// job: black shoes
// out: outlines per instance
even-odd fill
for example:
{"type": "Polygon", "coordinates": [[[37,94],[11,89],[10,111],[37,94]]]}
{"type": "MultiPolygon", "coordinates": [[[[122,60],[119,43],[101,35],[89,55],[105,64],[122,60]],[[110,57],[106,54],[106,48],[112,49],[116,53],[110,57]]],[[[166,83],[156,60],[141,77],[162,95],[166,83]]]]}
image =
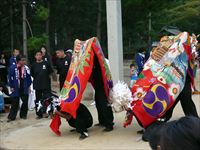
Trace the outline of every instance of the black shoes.
{"type": "Polygon", "coordinates": [[[137,134],[144,134],[144,130],[143,129],[138,131],[137,130],[137,134]]]}
{"type": "MultiPolygon", "coordinates": [[[[104,127],[106,128],[102,131],[106,132],[109,132],[113,130],[113,126],[110,126],[108,127],[103,124],[99,123],[98,123],[93,126],[104,127]]],[[[114,123],[113,124],[114,126],[114,123]]]]}
{"type": "Polygon", "coordinates": [[[113,130],[113,127],[107,127],[102,131],[107,132],[109,132],[113,130]]]}
{"type": "Polygon", "coordinates": [[[38,116],[35,118],[38,120],[43,118],[44,117],[38,116]]]}
{"type": "MultiPolygon", "coordinates": [[[[8,118],[7,122],[10,122],[16,120],[14,119],[10,119],[8,118]]],[[[22,119],[26,120],[28,118],[25,116],[23,117],[19,117],[22,119]]]]}
{"type": "Polygon", "coordinates": [[[77,130],[75,129],[71,129],[70,132],[75,132],[77,130]]]}
{"type": "Polygon", "coordinates": [[[99,123],[98,123],[93,126],[104,127],[104,125],[99,123]]]}
{"type": "Polygon", "coordinates": [[[16,120],[14,119],[8,119],[7,122],[10,122],[16,120]]]}
{"type": "Polygon", "coordinates": [[[25,116],[23,117],[19,117],[22,119],[26,120],[28,118],[25,116]]]}
{"type": "Polygon", "coordinates": [[[81,140],[82,140],[88,137],[88,133],[87,132],[83,132],[83,134],[82,132],[79,138],[81,140]]]}

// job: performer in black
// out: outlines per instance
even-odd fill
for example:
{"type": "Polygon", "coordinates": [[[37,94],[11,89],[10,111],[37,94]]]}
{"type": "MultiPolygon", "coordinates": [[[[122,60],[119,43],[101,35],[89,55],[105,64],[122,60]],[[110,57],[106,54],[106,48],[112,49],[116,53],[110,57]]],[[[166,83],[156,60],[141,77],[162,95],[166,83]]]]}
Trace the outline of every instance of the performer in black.
{"type": "Polygon", "coordinates": [[[61,90],[65,81],[69,68],[71,61],[71,57],[70,55],[66,55],[63,49],[60,49],[56,50],[56,55],[58,59],[57,58],[56,65],[57,73],[59,74],[59,78],[60,90],[61,90]]]}
{"type": "Polygon", "coordinates": [[[93,119],[91,114],[87,108],[86,106],[81,103],[80,104],[76,112],[76,119],[73,118],[70,114],[61,112],[60,111],[56,111],[56,113],[60,115],[61,117],[66,118],[66,119],[71,127],[75,128],[77,132],[81,134],[79,138],[82,139],[86,139],[84,138],[88,137],[88,132],[87,134],[88,130],[87,129],[91,127],[93,123],[93,119]]]}
{"type": "Polygon", "coordinates": [[[96,56],[94,58],[94,65],[91,77],[94,84],[95,92],[95,101],[98,114],[99,125],[98,123],[97,126],[103,126],[105,127],[104,131],[108,132],[113,130],[113,118],[114,120],[112,109],[108,102],[107,97],[105,92],[104,87],[101,70],[100,65],[96,56]]]}
{"type": "MultiPolygon", "coordinates": [[[[43,61],[42,56],[42,55],[41,51],[37,51],[35,55],[36,62],[34,63],[33,64],[31,68],[31,74],[33,78],[33,88],[35,89],[36,95],[36,102],[35,100],[36,106],[36,115],[38,116],[37,119],[39,119],[43,117],[43,114],[39,113],[37,113],[37,108],[39,100],[42,100],[47,94],[51,93],[51,82],[50,75],[53,71],[53,70],[49,63],[45,61],[43,61]]],[[[44,111],[43,113],[45,113],[44,111]]]]}

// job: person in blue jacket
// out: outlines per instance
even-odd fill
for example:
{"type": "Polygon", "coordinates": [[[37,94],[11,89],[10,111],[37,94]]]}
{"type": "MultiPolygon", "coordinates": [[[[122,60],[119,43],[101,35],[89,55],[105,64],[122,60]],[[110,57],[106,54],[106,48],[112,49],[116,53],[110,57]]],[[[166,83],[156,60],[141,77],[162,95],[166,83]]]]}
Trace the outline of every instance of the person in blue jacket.
{"type": "Polygon", "coordinates": [[[8,122],[15,120],[17,115],[19,105],[19,101],[21,97],[22,103],[20,110],[20,118],[25,119],[27,119],[28,105],[28,98],[29,88],[32,83],[30,72],[30,69],[25,64],[25,56],[21,55],[16,56],[16,60],[17,64],[13,64],[10,66],[8,75],[9,79],[9,84],[11,92],[10,96],[11,98],[11,108],[10,112],[8,116],[8,122]]]}
{"type": "Polygon", "coordinates": [[[139,49],[138,53],[136,55],[136,62],[138,70],[138,75],[142,72],[145,61],[145,51],[143,49],[139,49]]]}
{"type": "Polygon", "coordinates": [[[15,49],[12,51],[12,55],[9,60],[9,67],[13,65],[14,64],[16,64],[16,58],[20,53],[21,52],[17,49],[15,49]]]}

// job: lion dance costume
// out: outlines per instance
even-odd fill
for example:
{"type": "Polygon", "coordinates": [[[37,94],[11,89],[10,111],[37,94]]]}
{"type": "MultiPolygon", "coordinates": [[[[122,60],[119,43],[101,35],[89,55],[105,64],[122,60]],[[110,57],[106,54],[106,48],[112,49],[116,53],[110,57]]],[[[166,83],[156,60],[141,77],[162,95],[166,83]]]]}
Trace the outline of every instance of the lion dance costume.
{"type": "MultiPolygon", "coordinates": [[[[124,128],[132,122],[133,116],[135,116],[138,122],[142,127],[147,128],[151,124],[164,115],[175,103],[176,99],[182,90],[184,86],[187,72],[189,73],[191,69],[190,64],[192,60],[192,49],[193,45],[197,44],[197,40],[195,40],[195,37],[191,37],[187,32],[183,32],[175,36],[164,36],[160,41],[159,45],[153,49],[149,59],[145,64],[143,70],[140,74],[138,79],[134,85],[131,90],[131,96],[126,96],[130,94],[128,88],[124,85],[121,86],[120,83],[114,86],[113,91],[113,104],[117,111],[125,110],[123,108],[126,104],[127,115],[127,119],[124,124],[124,128]],[[124,93],[125,94],[121,94],[122,88],[126,89],[124,93]]],[[[191,82],[195,81],[194,80],[191,74],[191,82]]]]}
{"type": "MultiPolygon", "coordinates": [[[[102,50],[97,38],[91,38],[90,40],[84,41],[81,42],[81,46],[80,51],[76,51],[76,50],[73,52],[72,59],[68,73],[62,89],[61,94],[59,98],[60,102],[59,107],[60,105],[61,110],[59,111],[68,113],[74,118],[76,118],[76,111],[80,104],[81,99],[84,91],[86,87],[88,81],[92,82],[93,83],[91,76],[93,70],[94,64],[94,58],[97,57],[98,62],[100,66],[101,71],[101,75],[103,83],[103,87],[107,98],[109,96],[109,92],[113,85],[111,74],[111,73],[107,64],[102,50]]],[[[55,115],[51,122],[50,127],[55,134],[60,135],[59,127],[61,123],[60,115],[56,114],[55,115]]]]}

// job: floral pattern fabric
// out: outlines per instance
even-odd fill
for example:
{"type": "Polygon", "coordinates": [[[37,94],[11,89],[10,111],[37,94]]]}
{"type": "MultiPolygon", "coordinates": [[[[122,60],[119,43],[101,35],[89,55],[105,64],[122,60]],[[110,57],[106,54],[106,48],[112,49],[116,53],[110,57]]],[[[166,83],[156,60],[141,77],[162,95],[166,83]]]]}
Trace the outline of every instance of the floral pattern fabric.
{"type": "Polygon", "coordinates": [[[167,36],[163,37],[160,41],[160,45],[152,50],[150,57],[145,64],[142,72],[140,73],[139,78],[134,85],[131,90],[133,96],[133,100],[131,103],[131,108],[134,115],[135,115],[141,126],[146,127],[166,113],[166,112],[174,103],[179,94],[182,90],[185,82],[189,59],[191,54],[190,41],[190,37],[187,32],[183,32],[176,36],[167,36]]]}

